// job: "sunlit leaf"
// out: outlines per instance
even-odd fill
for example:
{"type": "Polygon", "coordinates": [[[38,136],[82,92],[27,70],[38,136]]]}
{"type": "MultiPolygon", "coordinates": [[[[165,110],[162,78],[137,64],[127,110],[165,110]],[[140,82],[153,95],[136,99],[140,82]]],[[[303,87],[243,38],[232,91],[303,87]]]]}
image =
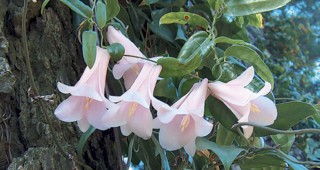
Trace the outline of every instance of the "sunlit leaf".
{"type": "Polygon", "coordinates": [[[264,27],[263,16],[259,13],[257,14],[253,14],[246,17],[249,19],[249,25],[254,26],[258,28],[262,28],[264,27]]]}
{"type": "Polygon", "coordinates": [[[225,169],[230,169],[231,166],[233,162],[236,158],[244,149],[235,147],[233,146],[222,146],[215,144],[217,143],[212,142],[205,138],[198,138],[197,137],[196,142],[197,149],[201,150],[208,149],[214,152],[219,158],[223,165],[225,169]]]}
{"type": "Polygon", "coordinates": [[[93,16],[93,12],[91,8],[87,5],[82,2],[83,1],[77,0],[59,0],[66,5],[74,11],[79,14],[86,18],[91,18],[93,16]]]}
{"type": "Polygon", "coordinates": [[[200,15],[188,12],[170,12],[161,17],[159,24],[170,24],[174,23],[181,24],[188,24],[196,26],[200,26],[206,29],[207,29],[209,24],[207,20],[201,16],[200,15]]]}
{"type": "Polygon", "coordinates": [[[291,0],[224,0],[225,4],[227,9],[226,14],[233,16],[242,16],[247,15],[264,12],[276,9],[281,7],[287,4],[291,0]]]}

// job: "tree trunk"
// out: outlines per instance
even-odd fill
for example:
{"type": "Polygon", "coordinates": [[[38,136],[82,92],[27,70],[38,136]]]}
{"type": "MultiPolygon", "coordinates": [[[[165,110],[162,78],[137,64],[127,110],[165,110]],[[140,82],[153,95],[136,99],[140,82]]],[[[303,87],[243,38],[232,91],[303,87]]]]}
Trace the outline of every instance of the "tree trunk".
{"type": "MultiPolygon", "coordinates": [[[[71,11],[65,6],[57,0],[50,1],[43,15],[40,14],[40,10],[42,1],[35,2],[29,1],[26,21],[28,48],[34,80],[40,94],[44,99],[34,96],[32,91],[28,91],[30,88],[30,78],[27,72],[26,56],[22,39],[22,17],[24,6],[23,0],[0,0],[0,169],[69,169],[82,167],[74,161],[82,159],[76,157],[75,148],[79,140],[81,134],[77,126],[73,123],[65,123],[60,121],[54,116],[53,112],[57,105],[68,96],[62,94],[57,90],[56,85],[58,81],[71,85],[74,85],[81,75],[84,69],[84,65],[79,44],[72,28],[72,18],[71,11]],[[63,148],[65,154],[61,153],[57,147],[56,142],[63,148]],[[50,122],[52,122],[53,131],[50,130],[50,122]],[[47,120],[45,114],[47,114],[49,119],[47,120]],[[40,102],[44,105],[43,109],[40,102]],[[56,137],[52,137],[54,133],[56,137]]],[[[94,169],[118,169],[118,167],[115,147],[113,147],[114,141],[112,130],[103,132],[96,132],[90,137],[85,146],[82,163],[83,162],[94,169]]]]}

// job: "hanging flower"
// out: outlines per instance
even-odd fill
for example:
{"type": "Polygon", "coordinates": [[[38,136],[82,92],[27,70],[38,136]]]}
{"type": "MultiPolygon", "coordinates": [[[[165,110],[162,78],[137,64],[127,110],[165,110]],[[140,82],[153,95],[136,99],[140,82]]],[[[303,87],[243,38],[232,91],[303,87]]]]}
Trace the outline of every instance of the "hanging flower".
{"type": "Polygon", "coordinates": [[[84,72],[80,79],[75,86],[69,86],[58,82],[58,87],[59,91],[66,94],[70,92],[71,96],[65,100],[56,108],[54,113],[57,117],[59,119],[66,122],[70,122],[77,121],[79,127],[81,131],[85,132],[89,127],[91,125],[99,129],[104,130],[108,128],[101,120],[102,116],[104,115],[107,110],[106,106],[108,107],[113,104],[107,100],[104,95],[105,84],[106,80],[107,69],[110,57],[108,51],[97,46],[97,50],[95,62],[91,69],[87,67],[84,72]]]}
{"type": "Polygon", "coordinates": [[[195,141],[197,136],[202,137],[208,135],[211,131],[214,126],[203,118],[204,114],[204,109],[205,101],[207,97],[207,88],[208,80],[204,79],[202,82],[194,84],[192,88],[189,92],[170,107],[167,104],[160,101],[153,97],[152,102],[153,107],[157,110],[157,116],[154,120],[154,128],[160,129],[159,134],[159,141],[161,146],[165,149],[171,151],[179,149],[183,147],[189,155],[194,156],[196,149],[195,141]]]}
{"type": "Polygon", "coordinates": [[[150,91],[152,95],[156,82],[161,70],[161,66],[158,66],[151,63],[145,63],[142,69],[137,78],[132,85],[129,90],[119,97],[110,96],[109,99],[113,102],[118,102],[115,107],[110,108],[103,118],[103,122],[104,122],[112,127],[116,127],[120,126],[121,131],[123,135],[128,136],[133,132],[138,136],[144,139],[150,138],[152,134],[152,124],[153,118],[150,109],[150,103],[151,97],[149,91],[150,91]]]}
{"type": "Polygon", "coordinates": [[[142,59],[131,57],[129,56],[145,57],[137,47],[126,37],[122,34],[120,30],[116,30],[113,26],[109,26],[108,29],[107,34],[107,38],[110,44],[115,43],[119,43],[123,45],[125,49],[125,55],[118,63],[114,65],[113,70],[113,74],[116,79],[120,79],[122,77],[124,78],[124,82],[126,89],[129,89],[137,77],[142,68],[143,64],[141,63],[142,59]]]}
{"type": "MultiPolygon", "coordinates": [[[[238,120],[238,122],[250,122],[255,123],[259,125],[265,126],[273,124],[273,123],[277,116],[277,110],[275,104],[269,99],[262,96],[268,94],[271,90],[271,84],[265,81],[265,86],[257,93],[255,93],[246,88],[245,87],[253,80],[254,74],[254,67],[249,67],[248,69],[235,79],[225,83],[218,81],[208,84],[211,94],[220,100],[234,113],[238,120]]],[[[245,137],[249,138],[252,134],[253,130],[253,126],[242,126],[244,133],[245,137]]]]}

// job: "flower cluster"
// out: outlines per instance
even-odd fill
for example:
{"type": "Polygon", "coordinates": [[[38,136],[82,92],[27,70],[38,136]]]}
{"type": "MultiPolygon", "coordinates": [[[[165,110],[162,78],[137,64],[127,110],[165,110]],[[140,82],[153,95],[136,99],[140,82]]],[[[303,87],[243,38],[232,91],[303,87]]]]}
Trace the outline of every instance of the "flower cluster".
{"type": "MultiPolygon", "coordinates": [[[[244,73],[237,78],[226,83],[218,81],[208,83],[206,78],[199,82],[194,84],[188,93],[177,101],[171,106],[157,99],[152,95],[162,68],[161,66],[147,60],[143,60],[144,56],[135,45],[120,32],[111,26],[108,26],[107,36],[109,43],[121,43],[125,49],[125,55],[113,68],[113,76],[119,80],[122,76],[127,91],[120,96],[109,96],[107,100],[105,96],[106,77],[110,56],[107,50],[97,47],[96,59],[94,65],[91,69],[87,67],[79,81],[73,86],[68,86],[58,82],[58,89],[63,93],[69,93],[72,95],[60,104],[55,111],[55,115],[61,120],[67,122],[72,122],[77,121],[81,131],[85,132],[91,125],[98,129],[103,130],[113,127],[120,127],[122,134],[127,136],[132,133],[144,139],[150,139],[153,129],[159,129],[159,141],[161,146],[165,149],[170,151],[179,149],[183,147],[189,155],[193,156],[196,150],[195,141],[196,137],[202,137],[208,135],[214,126],[204,118],[204,108],[206,99],[210,94],[222,101],[236,116],[240,122],[252,122],[261,125],[269,125],[273,123],[277,115],[277,111],[274,103],[269,99],[262,96],[267,94],[271,89],[271,85],[266,82],[264,87],[257,94],[244,87],[251,82],[254,76],[254,71],[253,67],[248,68],[244,73]],[[157,112],[157,117],[153,117],[150,108],[151,104],[157,112]],[[134,58],[129,56],[138,56],[142,58],[134,58]]],[[[246,137],[249,138],[253,132],[253,128],[249,126],[242,126],[243,130],[246,137]]]]}

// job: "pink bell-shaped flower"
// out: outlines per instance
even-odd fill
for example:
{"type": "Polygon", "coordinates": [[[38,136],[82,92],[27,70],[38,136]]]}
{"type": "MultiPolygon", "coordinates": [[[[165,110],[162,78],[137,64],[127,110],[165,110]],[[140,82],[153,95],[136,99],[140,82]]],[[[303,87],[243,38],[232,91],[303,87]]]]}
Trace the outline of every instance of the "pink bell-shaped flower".
{"type": "Polygon", "coordinates": [[[128,91],[126,91],[123,95],[119,97],[111,96],[108,98],[113,102],[118,102],[115,106],[110,108],[103,118],[103,121],[111,127],[116,127],[120,126],[121,131],[123,135],[127,136],[131,134],[132,132],[138,136],[144,139],[149,139],[152,134],[152,124],[153,118],[150,109],[150,103],[151,97],[149,91],[153,92],[158,77],[162,68],[152,63],[144,63],[143,67],[138,76],[128,91]]]}
{"type": "Polygon", "coordinates": [[[66,122],[70,122],[77,121],[79,127],[82,132],[85,132],[89,127],[91,125],[98,129],[104,130],[108,128],[101,120],[102,116],[106,113],[107,107],[113,104],[105,98],[104,94],[105,88],[107,69],[110,57],[108,51],[97,46],[97,50],[95,62],[91,69],[87,67],[84,72],[80,79],[75,86],[69,86],[58,82],[58,87],[59,91],[66,94],[70,92],[71,96],[58,105],[54,112],[58,119],[66,122]]]}
{"type": "Polygon", "coordinates": [[[126,89],[129,89],[137,77],[143,65],[142,63],[142,59],[131,57],[129,56],[135,56],[145,58],[145,57],[137,47],[126,37],[122,34],[120,30],[116,30],[113,26],[109,26],[108,29],[107,34],[107,38],[110,44],[115,43],[119,43],[123,45],[125,49],[125,53],[123,58],[116,64],[114,65],[113,70],[113,74],[116,79],[120,79],[122,77],[124,78],[124,82],[126,89]]]}
{"type": "Polygon", "coordinates": [[[154,128],[160,129],[159,134],[159,141],[161,146],[165,149],[171,151],[179,149],[183,147],[189,155],[193,156],[196,152],[196,148],[195,141],[197,136],[202,137],[208,135],[211,131],[214,126],[203,118],[204,112],[205,101],[207,97],[207,88],[208,80],[204,79],[202,82],[194,84],[192,88],[189,92],[170,107],[167,104],[160,101],[153,97],[152,102],[153,107],[157,110],[157,116],[154,120],[154,128]]]}
{"type": "MultiPolygon", "coordinates": [[[[246,88],[245,87],[253,80],[254,74],[254,67],[249,67],[248,69],[235,79],[225,83],[218,81],[208,84],[209,89],[212,96],[214,96],[220,100],[234,113],[238,120],[238,122],[250,122],[255,123],[259,125],[265,126],[273,124],[277,116],[277,110],[275,104],[269,99],[262,96],[268,94],[271,90],[271,84],[265,81],[265,86],[257,93],[255,93],[246,88]]],[[[253,126],[242,126],[244,133],[245,137],[249,138],[252,134],[253,130],[253,126]]]]}

